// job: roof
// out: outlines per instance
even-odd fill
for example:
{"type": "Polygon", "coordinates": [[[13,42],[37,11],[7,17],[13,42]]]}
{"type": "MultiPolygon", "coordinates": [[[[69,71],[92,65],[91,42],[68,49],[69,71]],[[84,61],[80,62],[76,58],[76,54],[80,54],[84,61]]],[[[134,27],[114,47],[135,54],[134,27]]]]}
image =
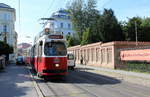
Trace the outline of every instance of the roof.
{"type": "Polygon", "coordinates": [[[3,3],[0,3],[0,8],[12,8],[10,6],[3,3]]]}
{"type": "Polygon", "coordinates": [[[64,9],[61,9],[57,11],[52,14],[53,19],[54,18],[58,17],[59,18],[65,18],[70,19],[70,17],[66,17],[70,15],[71,14],[64,9]]]}

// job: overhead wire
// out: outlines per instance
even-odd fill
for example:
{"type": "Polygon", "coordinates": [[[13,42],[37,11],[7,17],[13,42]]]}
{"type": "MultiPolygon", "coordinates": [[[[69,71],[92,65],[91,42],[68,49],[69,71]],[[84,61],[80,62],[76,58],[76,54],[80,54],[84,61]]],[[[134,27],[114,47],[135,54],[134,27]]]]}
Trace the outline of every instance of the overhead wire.
{"type": "Polygon", "coordinates": [[[60,8],[63,8],[66,4],[67,0],[61,0],[64,1],[61,5],[60,8]]]}
{"type": "Polygon", "coordinates": [[[44,14],[43,17],[45,17],[48,13],[55,3],[56,0],[51,0],[50,4],[44,14]]]}
{"type": "Polygon", "coordinates": [[[104,8],[104,6],[105,6],[111,2],[113,0],[109,0],[107,1],[103,4],[102,8],[104,8]]]}

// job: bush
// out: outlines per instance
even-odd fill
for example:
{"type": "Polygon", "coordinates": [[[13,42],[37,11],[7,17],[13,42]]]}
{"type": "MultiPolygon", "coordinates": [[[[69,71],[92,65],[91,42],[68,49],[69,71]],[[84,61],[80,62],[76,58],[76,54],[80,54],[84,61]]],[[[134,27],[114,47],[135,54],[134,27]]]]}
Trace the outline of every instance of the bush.
{"type": "Polygon", "coordinates": [[[121,68],[124,70],[131,71],[141,72],[145,72],[150,73],[150,63],[148,62],[127,62],[123,65],[125,65],[125,68],[121,68]]]}

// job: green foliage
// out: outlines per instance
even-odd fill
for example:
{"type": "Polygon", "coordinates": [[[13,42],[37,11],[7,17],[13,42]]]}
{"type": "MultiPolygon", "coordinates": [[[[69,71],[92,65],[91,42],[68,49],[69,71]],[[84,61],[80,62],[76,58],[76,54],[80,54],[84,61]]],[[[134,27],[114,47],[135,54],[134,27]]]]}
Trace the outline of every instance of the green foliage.
{"type": "Polygon", "coordinates": [[[80,44],[79,38],[77,37],[76,33],[71,34],[73,35],[69,34],[66,36],[67,41],[67,45],[68,47],[78,45],[80,44]]]}
{"type": "Polygon", "coordinates": [[[85,30],[85,23],[84,19],[85,21],[84,17],[85,19],[84,14],[84,10],[83,6],[84,8],[84,4],[83,0],[75,0],[70,4],[72,5],[68,6],[68,10],[70,11],[72,18],[74,28],[76,31],[81,42],[83,33],[85,30]]]}
{"type": "Polygon", "coordinates": [[[135,41],[136,39],[136,34],[135,30],[136,32],[135,28],[136,30],[135,25],[137,27],[138,35],[139,36],[137,36],[139,41],[142,41],[143,40],[142,37],[143,39],[141,31],[141,26],[140,26],[142,22],[141,18],[139,17],[134,17],[130,19],[129,19],[127,23],[126,24],[125,26],[124,24],[124,30],[123,28],[126,38],[127,41],[135,41]]]}
{"type": "Polygon", "coordinates": [[[13,53],[13,47],[11,47],[7,44],[1,41],[0,42],[0,55],[5,54],[9,54],[13,53]]]}
{"type": "Polygon", "coordinates": [[[121,25],[119,24],[117,19],[116,18],[112,9],[104,9],[104,11],[100,19],[99,20],[99,28],[98,26],[99,30],[99,34],[100,32],[99,36],[100,36],[102,41],[104,42],[115,41],[120,41],[124,39],[123,33],[122,32],[121,25]]]}
{"type": "Polygon", "coordinates": [[[84,0],[74,0],[71,4],[68,10],[70,10],[71,16],[72,14],[72,19],[74,27],[76,31],[80,41],[81,41],[80,44],[84,44],[93,43],[101,41],[105,42],[112,41],[122,40],[124,39],[122,31],[121,26],[118,22],[116,18],[112,9],[106,10],[108,9],[104,9],[104,11],[102,15],[100,13],[96,8],[96,0],[87,0],[86,4],[85,2],[84,4],[84,0]]]}
{"type": "Polygon", "coordinates": [[[143,18],[145,19],[138,17],[135,17],[131,18],[127,21],[129,22],[126,22],[122,23],[122,28],[125,35],[125,40],[130,41],[135,41],[136,39],[136,27],[137,29],[137,40],[140,41],[150,41],[150,37],[149,39],[150,35],[150,18],[143,18]]]}
{"type": "Polygon", "coordinates": [[[81,44],[81,45],[98,42],[100,41],[104,42],[117,41],[135,41],[136,39],[136,29],[137,31],[137,37],[138,41],[150,41],[150,18],[146,18],[142,19],[143,18],[137,17],[129,18],[128,21],[124,22],[118,22],[113,10],[111,9],[104,9],[103,13],[100,13],[100,11],[96,9],[96,1],[98,0],[73,0],[68,7],[68,9],[67,9],[71,14],[72,19],[73,23],[74,29],[76,32],[75,38],[74,35],[69,38],[68,40],[69,46],[81,44]]]}
{"type": "Polygon", "coordinates": [[[89,43],[90,43],[90,29],[89,28],[84,32],[82,38],[83,36],[82,40],[83,39],[81,43],[81,45],[85,45],[89,43]]]}
{"type": "Polygon", "coordinates": [[[150,18],[144,18],[146,19],[142,19],[141,29],[143,34],[143,41],[150,41],[150,18]]]}
{"type": "Polygon", "coordinates": [[[145,62],[127,62],[123,65],[126,67],[122,68],[121,69],[129,71],[142,72],[150,73],[150,64],[145,62]]]}

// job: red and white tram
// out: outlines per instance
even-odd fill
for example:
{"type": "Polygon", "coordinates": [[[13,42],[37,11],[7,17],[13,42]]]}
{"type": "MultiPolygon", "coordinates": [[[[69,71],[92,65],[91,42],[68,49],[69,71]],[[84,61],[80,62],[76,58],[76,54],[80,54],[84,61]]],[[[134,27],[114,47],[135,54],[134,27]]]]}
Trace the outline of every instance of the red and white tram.
{"type": "Polygon", "coordinates": [[[67,54],[66,39],[62,36],[64,35],[58,34],[40,34],[39,36],[35,38],[35,42],[32,48],[31,49],[31,61],[33,62],[30,62],[32,66],[36,71],[38,76],[42,77],[43,76],[60,75],[66,75],[68,71],[67,62],[67,54]]]}

